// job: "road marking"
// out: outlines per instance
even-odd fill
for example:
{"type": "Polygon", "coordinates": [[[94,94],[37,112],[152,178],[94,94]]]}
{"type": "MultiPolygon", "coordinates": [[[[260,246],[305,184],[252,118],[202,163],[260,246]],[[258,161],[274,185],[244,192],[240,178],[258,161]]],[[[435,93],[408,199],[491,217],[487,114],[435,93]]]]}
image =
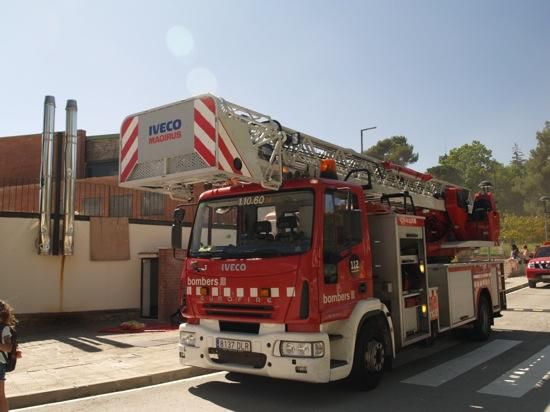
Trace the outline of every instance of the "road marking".
{"type": "Polygon", "coordinates": [[[550,309],[546,309],[530,308],[509,308],[505,310],[507,311],[526,312],[550,312],[550,309]]]}
{"type": "Polygon", "coordinates": [[[521,397],[532,389],[538,387],[542,387],[546,381],[550,379],[550,345],[508,371],[491,383],[478,391],[479,393],[503,396],[517,398],[521,397]]]}
{"type": "Polygon", "coordinates": [[[501,340],[497,339],[467,354],[460,357],[444,363],[402,381],[404,383],[428,386],[437,387],[476,367],[521,343],[523,341],[511,340],[501,340]]]}

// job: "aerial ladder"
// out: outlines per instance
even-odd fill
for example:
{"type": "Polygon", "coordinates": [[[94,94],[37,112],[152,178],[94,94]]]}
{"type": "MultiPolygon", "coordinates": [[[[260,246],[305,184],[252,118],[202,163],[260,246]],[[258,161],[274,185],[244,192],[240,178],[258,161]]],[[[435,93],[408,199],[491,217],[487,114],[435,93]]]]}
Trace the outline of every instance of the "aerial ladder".
{"type": "Polygon", "coordinates": [[[482,182],[480,192],[475,195],[473,202],[468,202],[468,192],[465,188],[434,178],[430,175],[336,145],[284,126],[272,117],[208,94],[126,117],[121,128],[120,163],[120,186],[168,194],[173,198],[188,201],[192,199],[195,185],[204,184],[212,188],[223,186],[229,182],[256,183],[269,190],[278,190],[285,179],[320,177],[321,160],[331,159],[335,163],[337,178],[361,185],[372,213],[383,213],[392,209],[425,217],[429,257],[445,261],[461,249],[476,246],[490,246],[499,240],[499,217],[489,182],[482,182]]]}

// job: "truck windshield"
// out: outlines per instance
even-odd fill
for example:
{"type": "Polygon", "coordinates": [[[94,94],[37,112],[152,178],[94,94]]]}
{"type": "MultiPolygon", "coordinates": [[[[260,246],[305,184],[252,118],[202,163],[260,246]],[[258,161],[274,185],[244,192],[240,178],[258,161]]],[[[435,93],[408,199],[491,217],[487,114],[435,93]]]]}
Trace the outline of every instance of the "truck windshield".
{"type": "Polygon", "coordinates": [[[280,256],[303,253],[310,248],[312,236],[313,214],[313,195],[311,191],[302,190],[259,194],[201,202],[198,207],[188,254],[192,257],[232,258],[254,258],[280,256]]]}

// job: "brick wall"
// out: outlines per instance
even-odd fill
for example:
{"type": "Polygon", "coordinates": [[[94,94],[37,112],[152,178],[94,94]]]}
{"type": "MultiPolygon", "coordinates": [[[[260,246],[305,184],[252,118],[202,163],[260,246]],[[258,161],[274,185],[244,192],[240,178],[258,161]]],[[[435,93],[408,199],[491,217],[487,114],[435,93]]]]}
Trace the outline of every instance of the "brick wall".
{"type": "MultiPolygon", "coordinates": [[[[13,178],[29,180],[32,179],[38,181],[40,176],[41,154],[41,147],[42,139],[41,134],[6,137],[0,139],[0,178],[13,178]]],[[[77,178],[84,178],[85,174],[85,150],[86,130],[77,130],[77,178]]],[[[55,141],[65,133],[61,132],[55,134],[54,145],[54,157],[56,152],[55,141]]],[[[53,171],[55,174],[55,167],[53,171]]]]}
{"type": "Polygon", "coordinates": [[[173,249],[159,249],[158,255],[159,257],[159,288],[158,311],[158,320],[168,321],[173,313],[179,308],[180,304],[179,300],[180,294],[180,278],[184,261],[173,258],[173,249]]]}
{"type": "Polygon", "coordinates": [[[8,137],[0,139],[0,177],[7,178],[39,179],[40,171],[41,139],[41,135],[29,135],[25,136],[8,137]]]}
{"type": "Polygon", "coordinates": [[[99,136],[91,138],[86,141],[86,150],[87,162],[114,160],[118,160],[119,151],[118,147],[119,143],[119,134],[109,135],[99,136]]]}

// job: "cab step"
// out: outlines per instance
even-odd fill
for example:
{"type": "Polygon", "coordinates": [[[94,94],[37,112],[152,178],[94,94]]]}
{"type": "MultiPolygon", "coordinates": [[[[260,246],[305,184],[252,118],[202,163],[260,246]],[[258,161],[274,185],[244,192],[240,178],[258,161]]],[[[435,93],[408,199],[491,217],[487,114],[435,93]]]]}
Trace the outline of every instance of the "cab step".
{"type": "Polygon", "coordinates": [[[329,334],[329,341],[334,341],[338,340],[343,339],[343,335],[339,334],[329,334]]]}
{"type": "Polygon", "coordinates": [[[330,368],[332,369],[344,366],[348,364],[348,362],[344,360],[340,360],[332,359],[330,361],[330,368]]]}

